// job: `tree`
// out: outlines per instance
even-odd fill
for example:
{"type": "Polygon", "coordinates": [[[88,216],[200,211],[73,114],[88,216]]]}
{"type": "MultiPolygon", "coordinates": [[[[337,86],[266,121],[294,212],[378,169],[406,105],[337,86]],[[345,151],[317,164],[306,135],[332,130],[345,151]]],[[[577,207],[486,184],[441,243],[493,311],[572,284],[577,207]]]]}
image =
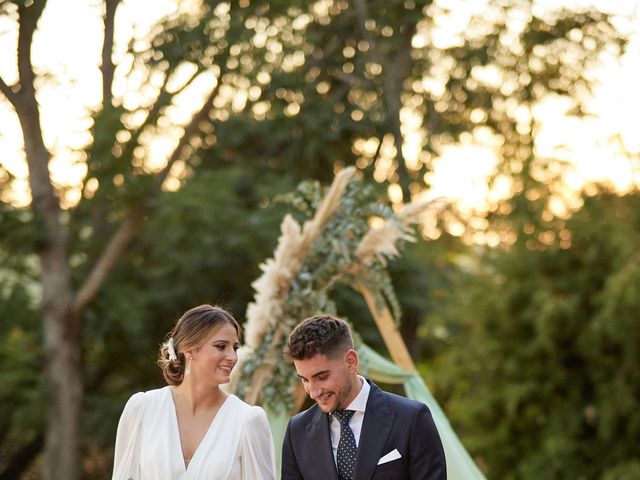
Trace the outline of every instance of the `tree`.
{"type": "Polygon", "coordinates": [[[638,194],[620,196],[602,192],[586,199],[584,206],[562,225],[551,245],[533,246],[529,238],[524,238],[511,247],[490,249],[480,256],[475,267],[456,288],[458,301],[441,319],[449,334],[448,347],[438,359],[435,371],[453,423],[464,434],[470,449],[486,466],[488,476],[498,478],[578,477],[592,479],[633,478],[639,469],[636,444],[640,434],[638,414],[634,407],[640,399],[638,371],[638,298],[638,194]]]}
{"type": "MultiPolygon", "coordinates": [[[[422,182],[422,175],[429,167],[428,156],[406,159],[402,147],[406,134],[402,120],[403,109],[416,110],[422,117],[423,148],[436,154],[444,141],[477,127],[478,109],[484,112],[485,123],[505,138],[505,154],[521,151],[513,146],[530,146],[534,129],[520,131],[508,97],[517,97],[526,108],[547,90],[572,94],[583,64],[559,61],[545,64],[545,49],[576,46],[577,57],[591,60],[608,39],[619,40],[605,15],[564,11],[551,19],[530,10],[527,27],[518,31],[527,48],[505,53],[503,36],[513,33],[504,21],[476,24],[490,26],[490,35],[478,34],[456,49],[439,48],[427,34],[446,13],[427,1],[311,2],[290,1],[178,2],[178,13],[162,20],[149,38],[136,38],[120,64],[115,63],[117,0],[104,1],[104,36],[101,57],[102,101],[89,110],[91,141],[76,153],[88,170],[77,189],[81,194],[78,202],[64,202],[64,187],[54,184],[48,169],[57,152],[44,141],[37,95],[49,77],[32,63],[33,38],[48,1],[2,0],[0,12],[17,24],[17,80],[8,83],[0,77],[0,91],[15,111],[23,133],[25,158],[28,166],[31,203],[19,213],[33,236],[23,247],[38,258],[37,281],[41,290],[40,308],[49,405],[43,470],[48,478],[74,480],[80,476],[80,426],[78,412],[83,410],[85,327],[92,314],[90,310],[130,249],[167,191],[178,189],[203,172],[234,164],[251,170],[289,172],[298,177],[331,178],[334,167],[353,163],[401,187],[405,201],[422,182]],[[496,64],[518,93],[472,81],[476,67],[496,64]],[[162,137],[174,140],[160,168],[152,162],[153,140],[162,137]],[[116,78],[137,84],[146,95],[136,100],[113,89],[116,78]],[[186,121],[177,119],[174,114],[186,95],[199,96],[186,121]],[[423,80],[444,78],[444,90],[423,88],[423,80]],[[542,62],[542,69],[525,62],[528,54],[542,62]],[[517,82],[509,70],[517,65],[517,82]]],[[[517,3],[500,7],[505,16],[522,7],[517,3]]],[[[3,188],[11,187],[3,174],[3,188]]]]}

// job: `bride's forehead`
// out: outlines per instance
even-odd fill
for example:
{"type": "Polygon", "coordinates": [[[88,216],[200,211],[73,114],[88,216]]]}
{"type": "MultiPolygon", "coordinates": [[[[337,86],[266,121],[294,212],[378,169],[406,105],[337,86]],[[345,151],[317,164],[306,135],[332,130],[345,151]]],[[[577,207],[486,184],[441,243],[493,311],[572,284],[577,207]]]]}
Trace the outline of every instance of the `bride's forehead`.
{"type": "Polygon", "coordinates": [[[216,339],[237,341],[238,337],[238,334],[234,326],[228,323],[226,323],[219,326],[212,331],[209,337],[209,340],[216,340],[216,339]]]}

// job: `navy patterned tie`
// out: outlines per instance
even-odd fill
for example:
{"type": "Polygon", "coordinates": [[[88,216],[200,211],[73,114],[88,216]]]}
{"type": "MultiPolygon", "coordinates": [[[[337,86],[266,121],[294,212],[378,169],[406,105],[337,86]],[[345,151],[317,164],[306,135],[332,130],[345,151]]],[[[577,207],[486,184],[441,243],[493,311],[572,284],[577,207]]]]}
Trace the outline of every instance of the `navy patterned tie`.
{"type": "Polygon", "coordinates": [[[337,448],[337,453],[336,457],[339,476],[340,480],[353,480],[357,453],[357,448],[354,435],[349,425],[349,421],[355,412],[354,410],[338,410],[332,413],[340,424],[340,436],[337,448]]]}

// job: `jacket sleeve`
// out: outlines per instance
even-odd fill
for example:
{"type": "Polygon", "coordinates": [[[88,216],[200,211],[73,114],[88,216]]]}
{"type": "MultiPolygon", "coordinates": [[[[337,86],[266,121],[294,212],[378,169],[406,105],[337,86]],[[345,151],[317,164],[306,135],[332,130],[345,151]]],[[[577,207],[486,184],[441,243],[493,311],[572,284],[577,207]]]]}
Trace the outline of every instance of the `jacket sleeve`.
{"type": "Polygon", "coordinates": [[[291,431],[292,420],[290,420],[287,427],[282,447],[282,457],[281,480],[302,480],[303,478],[298,466],[294,451],[292,446],[291,431]]]}
{"type": "Polygon", "coordinates": [[[113,475],[111,480],[139,480],[140,476],[139,467],[141,428],[142,430],[142,422],[144,394],[140,392],[133,395],[126,404],[118,424],[115,447],[113,475]]]}
{"type": "Polygon", "coordinates": [[[436,427],[429,410],[425,405],[421,405],[416,411],[411,431],[410,442],[410,461],[409,463],[410,479],[431,480],[446,480],[447,476],[444,450],[436,427]]]}

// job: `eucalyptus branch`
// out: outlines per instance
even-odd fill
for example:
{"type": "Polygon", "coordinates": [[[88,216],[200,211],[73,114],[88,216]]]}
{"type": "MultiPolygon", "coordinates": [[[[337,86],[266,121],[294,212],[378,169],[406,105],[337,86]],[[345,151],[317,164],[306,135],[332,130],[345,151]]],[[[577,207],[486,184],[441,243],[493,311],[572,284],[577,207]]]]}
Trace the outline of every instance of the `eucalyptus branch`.
{"type": "Polygon", "coordinates": [[[400,308],[387,269],[387,258],[394,258],[409,238],[408,228],[419,213],[432,203],[410,204],[397,214],[388,205],[377,203],[373,190],[350,177],[348,184],[336,189],[346,178],[335,179],[331,190],[318,200],[317,188],[301,186],[296,192],[299,201],[310,204],[311,208],[303,231],[313,233],[307,241],[303,241],[300,229],[292,230],[288,216],[284,219],[281,228],[282,232],[273,259],[262,266],[263,275],[252,284],[256,291],[255,300],[247,311],[246,339],[252,356],[243,359],[242,376],[238,384],[238,394],[250,403],[268,404],[276,410],[295,407],[292,397],[295,387],[295,376],[290,363],[278,361],[294,322],[319,312],[335,312],[335,305],[329,296],[338,283],[359,290],[365,287],[378,306],[399,322],[400,308]],[[369,228],[368,220],[371,215],[379,215],[386,219],[388,229],[369,228]]]}
{"type": "Polygon", "coordinates": [[[250,404],[255,404],[259,403],[260,398],[264,393],[264,388],[273,377],[275,368],[281,358],[281,353],[283,341],[289,332],[288,322],[282,320],[281,323],[274,333],[272,340],[265,355],[261,357],[261,361],[253,373],[250,388],[246,395],[245,400],[250,404]]]}

